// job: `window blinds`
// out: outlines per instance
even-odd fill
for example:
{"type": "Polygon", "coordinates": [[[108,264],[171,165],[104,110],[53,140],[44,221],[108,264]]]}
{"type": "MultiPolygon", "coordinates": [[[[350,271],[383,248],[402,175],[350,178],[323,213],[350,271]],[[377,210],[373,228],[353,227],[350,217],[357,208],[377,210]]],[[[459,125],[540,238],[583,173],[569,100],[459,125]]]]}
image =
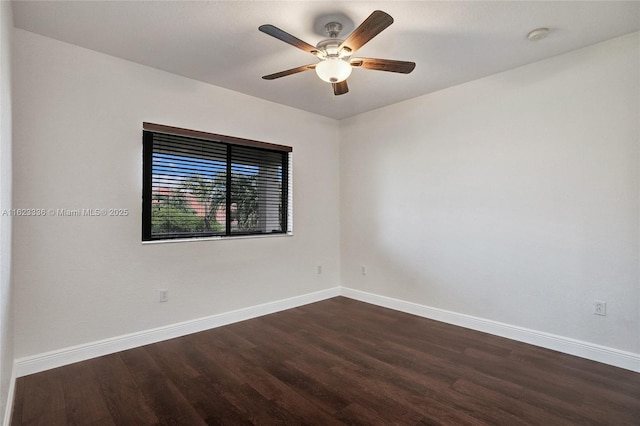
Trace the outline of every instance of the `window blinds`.
{"type": "Polygon", "coordinates": [[[181,238],[224,237],[237,235],[280,234],[289,232],[291,224],[290,187],[289,164],[291,148],[283,146],[170,127],[171,133],[158,131],[163,126],[153,125],[155,131],[145,130],[143,134],[143,241],[181,238]]]}

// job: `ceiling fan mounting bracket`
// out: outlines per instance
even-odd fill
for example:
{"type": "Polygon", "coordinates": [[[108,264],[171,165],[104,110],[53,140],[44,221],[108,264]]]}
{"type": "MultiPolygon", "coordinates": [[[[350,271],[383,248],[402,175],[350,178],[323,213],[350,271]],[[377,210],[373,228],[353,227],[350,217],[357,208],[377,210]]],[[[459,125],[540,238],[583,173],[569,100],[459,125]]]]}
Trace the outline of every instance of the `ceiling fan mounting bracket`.
{"type": "Polygon", "coordinates": [[[338,22],[330,22],[326,24],[325,25],[325,31],[327,35],[331,38],[337,38],[340,32],[343,28],[342,24],[338,22]]]}

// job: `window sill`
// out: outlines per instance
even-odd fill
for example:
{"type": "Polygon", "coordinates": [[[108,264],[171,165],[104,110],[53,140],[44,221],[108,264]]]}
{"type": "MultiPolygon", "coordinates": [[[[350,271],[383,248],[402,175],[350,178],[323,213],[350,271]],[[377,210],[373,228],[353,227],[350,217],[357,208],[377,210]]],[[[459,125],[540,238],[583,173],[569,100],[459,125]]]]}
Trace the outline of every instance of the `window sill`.
{"type": "Polygon", "coordinates": [[[293,233],[280,233],[276,234],[250,235],[227,236],[223,237],[222,236],[214,237],[193,238],[177,239],[156,240],[148,241],[141,241],[142,245],[153,244],[178,243],[193,242],[216,241],[233,240],[252,239],[275,238],[288,237],[292,237],[293,233]]]}

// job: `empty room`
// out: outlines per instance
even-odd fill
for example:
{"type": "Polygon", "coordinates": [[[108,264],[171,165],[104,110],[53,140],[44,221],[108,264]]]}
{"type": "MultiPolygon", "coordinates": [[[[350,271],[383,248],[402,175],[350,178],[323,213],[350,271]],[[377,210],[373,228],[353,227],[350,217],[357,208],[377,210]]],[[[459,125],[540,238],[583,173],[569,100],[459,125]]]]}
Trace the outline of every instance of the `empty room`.
{"type": "Polygon", "coordinates": [[[637,425],[640,421],[640,1],[57,1],[1,0],[0,7],[0,418],[3,425],[334,425],[637,425]]]}

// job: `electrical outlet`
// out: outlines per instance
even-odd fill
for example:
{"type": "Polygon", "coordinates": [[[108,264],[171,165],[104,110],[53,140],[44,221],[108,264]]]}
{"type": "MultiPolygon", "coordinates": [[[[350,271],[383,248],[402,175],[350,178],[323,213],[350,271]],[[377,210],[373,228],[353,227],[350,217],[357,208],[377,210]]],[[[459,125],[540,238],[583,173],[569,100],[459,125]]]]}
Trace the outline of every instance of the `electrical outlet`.
{"type": "Polygon", "coordinates": [[[363,275],[367,275],[367,267],[364,265],[362,265],[361,268],[361,274],[363,275]]]}
{"type": "Polygon", "coordinates": [[[319,265],[317,267],[317,274],[320,275],[322,274],[322,267],[323,266],[319,265]]]}
{"type": "Polygon", "coordinates": [[[158,301],[161,302],[168,302],[168,289],[158,289],[159,297],[158,301]]]}
{"type": "Polygon", "coordinates": [[[596,315],[606,316],[606,302],[604,301],[599,301],[595,300],[593,304],[593,313],[596,315]]]}

